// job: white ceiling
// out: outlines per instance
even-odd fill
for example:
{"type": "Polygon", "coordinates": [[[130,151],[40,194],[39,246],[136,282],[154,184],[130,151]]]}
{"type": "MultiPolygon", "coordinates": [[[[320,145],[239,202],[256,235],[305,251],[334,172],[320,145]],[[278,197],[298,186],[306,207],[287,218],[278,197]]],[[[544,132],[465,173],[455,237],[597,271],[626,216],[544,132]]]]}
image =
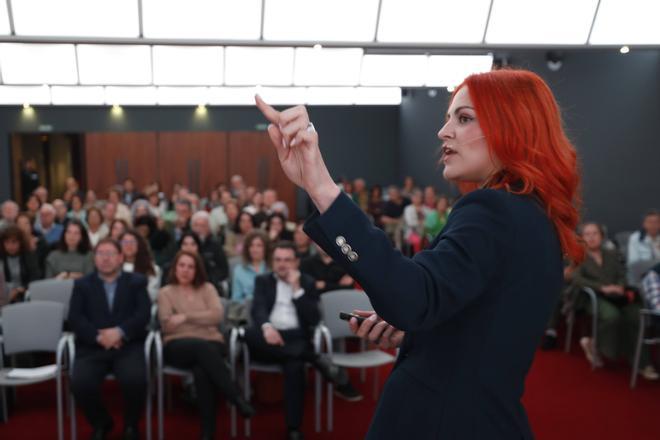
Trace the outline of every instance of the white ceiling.
{"type": "Polygon", "coordinates": [[[123,103],[127,105],[217,103],[245,102],[256,86],[263,86],[276,101],[341,102],[397,101],[391,91],[401,87],[453,87],[470,73],[489,70],[492,63],[491,47],[574,47],[632,45],[660,45],[660,0],[209,0],[0,0],[0,104],[29,103],[78,104],[123,103]],[[460,54],[463,47],[465,55],[437,55],[439,48],[460,54]],[[317,43],[324,44],[322,50],[310,47],[317,43]]]}

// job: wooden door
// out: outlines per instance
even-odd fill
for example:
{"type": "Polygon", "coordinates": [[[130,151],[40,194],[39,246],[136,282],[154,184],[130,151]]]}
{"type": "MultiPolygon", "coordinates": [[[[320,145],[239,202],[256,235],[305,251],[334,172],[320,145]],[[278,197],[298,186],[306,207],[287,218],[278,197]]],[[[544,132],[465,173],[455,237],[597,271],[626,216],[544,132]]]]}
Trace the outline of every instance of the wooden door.
{"type": "Polygon", "coordinates": [[[95,191],[99,198],[105,199],[109,188],[116,184],[121,184],[123,180],[129,177],[135,181],[136,188],[140,189],[158,179],[158,171],[159,165],[155,132],[127,132],[123,133],[102,132],[85,134],[84,151],[85,163],[84,167],[86,176],[87,188],[95,191]]]}
{"type": "Polygon", "coordinates": [[[175,183],[183,184],[201,197],[207,196],[210,190],[220,183],[225,183],[227,179],[227,132],[159,132],[158,136],[159,170],[159,179],[164,190],[169,194],[175,183]]]}
{"type": "Polygon", "coordinates": [[[278,159],[267,132],[235,132],[229,132],[229,176],[238,174],[242,176],[247,185],[255,185],[259,191],[271,187],[277,191],[279,199],[285,202],[289,208],[289,215],[291,220],[295,220],[296,214],[296,191],[295,186],[286,176],[282,170],[278,159]]]}

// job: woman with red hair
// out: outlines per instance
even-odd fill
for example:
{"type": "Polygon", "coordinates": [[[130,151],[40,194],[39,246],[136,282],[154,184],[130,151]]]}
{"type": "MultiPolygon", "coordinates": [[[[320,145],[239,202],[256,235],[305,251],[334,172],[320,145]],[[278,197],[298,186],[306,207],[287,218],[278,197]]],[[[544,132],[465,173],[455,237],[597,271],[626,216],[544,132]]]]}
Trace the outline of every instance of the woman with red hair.
{"type": "Polygon", "coordinates": [[[574,231],[578,222],[579,180],[576,153],[563,130],[558,107],[549,87],[535,74],[521,70],[500,70],[469,76],[454,92],[441,130],[443,177],[459,186],[464,195],[455,205],[443,230],[425,250],[408,259],[392,248],[390,242],[335,185],[321,157],[316,133],[303,106],[278,112],[257,97],[257,105],[271,123],[269,133],[287,177],[307,191],[318,210],[306,223],[306,232],[363,286],[375,311],[355,311],[367,319],[359,325],[354,317],[349,324],[357,335],[378,343],[383,348],[401,347],[397,364],[387,382],[367,436],[368,439],[533,439],[521,400],[526,375],[551,312],[558,299],[562,284],[563,256],[579,262],[584,254],[574,231]]]}

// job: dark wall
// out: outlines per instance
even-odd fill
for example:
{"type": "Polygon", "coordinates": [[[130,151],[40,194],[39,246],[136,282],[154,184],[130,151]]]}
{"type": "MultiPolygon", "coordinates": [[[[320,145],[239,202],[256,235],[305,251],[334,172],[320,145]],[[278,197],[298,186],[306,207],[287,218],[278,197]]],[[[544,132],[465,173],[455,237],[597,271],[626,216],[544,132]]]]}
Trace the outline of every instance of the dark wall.
{"type": "MultiPolygon", "coordinates": [[[[539,74],[549,83],[561,107],[567,131],[577,150],[582,164],[584,217],[606,223],[612,232],[638,228],[642,214],[649,208],[660,206],[660,51],[632,51],[626,55],[604,50],[565,52],[562,69],[552,73],[547,67],[544,51],[509,52],[510,62],[514,65],[527,68],[539,74]]],[[[433,184],[447,192],[456,193],[442,180],[440,169],[436,166],[439,143],[436,134],[442,124],[449,94],[443,89],[439,89],[436,98],[430,98],[426,90],[417,89],[404,98],[400,113],[400,178],[406,175],[414,175],[420,184],[433,184]]]]}
{"type": "MultiPolygon", "coordinates": [[[[196,130],[200,131],[265,130],[265,120],[255,108],[219,108],[209,107],[207,118],[194,117],[194,107],[124,107],[124,115],[120,119],[111,117],[110,107],[36,107],[34,118],[27,118],[22,115],[22,108],[16,107],[0,107],[0,202],[11,196],[10,153],[9,139],[11,133],[44,131],[74,133],[101,131],[179,131],[196,130]]],[[[398,178],[398,146],[399,108],[395,106],[333,107],[320,106],[309,108],[310,117],[320,135],[321,148],[328,166],[333,176],[353,178],[361,176],[371,183],[390,183],[398,178]]]]}

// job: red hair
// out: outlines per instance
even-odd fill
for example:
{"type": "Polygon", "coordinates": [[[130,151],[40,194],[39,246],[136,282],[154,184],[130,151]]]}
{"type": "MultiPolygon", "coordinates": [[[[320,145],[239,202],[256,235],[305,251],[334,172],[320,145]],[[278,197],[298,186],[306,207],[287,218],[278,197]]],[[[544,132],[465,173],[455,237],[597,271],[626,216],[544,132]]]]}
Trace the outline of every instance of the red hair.
{"type": "MultiPolygon", "coordinates": [[[[453,93],[452,100],[459,89],[466,86],[491,153],[501,162],[502,170],[485,184],[490,188],[502,188],[514,194],[533,194],[541,200],[548,216],[556,228],[564,254],[576,263],[584,259],[584,250],[576,234],[581,204],[579,172],[576,151],[564,132],[558,105],[549,87],[538,75],[524,70],[505,69],[470,75],[453,93]]],[[[461,185],[464,191],[470,185],[461,185]]]]}

